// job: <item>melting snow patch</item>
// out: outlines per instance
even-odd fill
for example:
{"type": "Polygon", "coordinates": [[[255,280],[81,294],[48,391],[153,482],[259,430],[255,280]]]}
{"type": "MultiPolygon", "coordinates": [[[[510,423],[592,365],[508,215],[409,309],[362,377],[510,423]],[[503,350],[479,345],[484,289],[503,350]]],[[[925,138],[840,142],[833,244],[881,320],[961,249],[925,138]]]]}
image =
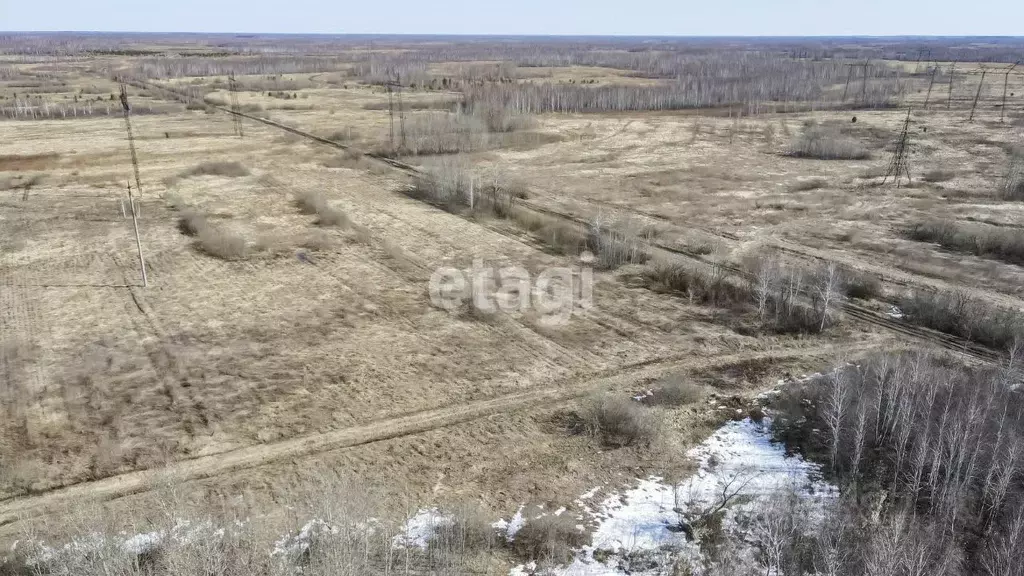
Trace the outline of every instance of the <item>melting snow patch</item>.
{"type": "Polygon", "coordinates": [[[497,529],[504,531],[508,540],[511,541],[524,524],[525,520],[523,513],[525,506],[520,506],[512,519],[508,521],[501,519],[493,523],[492,526],[497,529]]]}
{"type": "Polygon", "coordinates": [[[451,524],[451,518],[442,514],[438,509],[434,508],[427,510],[421,510],[415,515],[407,520],[400,534],[393,539],[393,546],[398,547],[415,547],[426,549],[429,541],[438,527],[451,524]]]}
{"type": "MultiPolygon", "coordinates": [[[[797,457],[787,457],[782,446],[771,441],[768,418],[759,424],[747,419],[728,423],[687,454],[699,464],[698,473],[677,486],[673,486],[656,477],[641,480],[636,488],[608,496],[592,512],[597,525],[592,537],[592,544],[582,549],[571,565],[557,568],[552,574],[579,576],[655,575],[666,573],[679,558],[687,558],[696,572],[701,570],[699,546],[685,537],[682,526],[721,502],[723,490],[734,497],[727,509],[723,524],[732,528],[738,515],[752,514],[771,496],[781,493],[796,493],[804,502],[820,504],[836,494],[835,488],[823,481],[818,466],[797,457]]],[[[511,574],[520,576],[532,574],[536,567],[518,566],[511,574]]],[[[596,490],[583,496],[592,498],[596,490]]]]}

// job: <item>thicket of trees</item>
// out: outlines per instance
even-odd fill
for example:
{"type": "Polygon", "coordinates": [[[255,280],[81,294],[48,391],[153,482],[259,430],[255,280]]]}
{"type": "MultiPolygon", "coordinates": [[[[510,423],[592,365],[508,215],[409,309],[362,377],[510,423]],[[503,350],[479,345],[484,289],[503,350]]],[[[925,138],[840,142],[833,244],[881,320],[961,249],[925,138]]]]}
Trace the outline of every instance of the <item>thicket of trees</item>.
{"type": "MultiPolygon", "coordinates": [[[[829,553],[810,558],[817,573],[888,575],[958,574],[1015,575],[1024,573],[1024,487],[1020,475],[1024,458],[1024,396],[1018,389],[1017,357],[1004,369],[967,369],[947,358],[919,352],[880,355],[853,365],[844,365],[815,380],[790,386],[773,406],[777,414],[773,424],[776,436],[808,457],[821,461],[846,494],[834,512],[840,518],[823,523],[824,532],[813,544],[831,546],[829,553]]],[[[798,535],[785,539],[786,553],[807,570],[798,535]]]]}

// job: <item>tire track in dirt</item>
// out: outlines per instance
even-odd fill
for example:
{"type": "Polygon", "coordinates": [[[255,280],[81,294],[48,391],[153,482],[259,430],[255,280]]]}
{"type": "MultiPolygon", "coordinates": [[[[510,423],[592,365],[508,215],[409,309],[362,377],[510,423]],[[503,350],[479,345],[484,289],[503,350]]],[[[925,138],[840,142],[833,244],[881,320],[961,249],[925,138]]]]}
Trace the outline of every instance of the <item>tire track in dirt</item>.
{"type": "Polygon", "coordinates": [[[694,353],[652,359],[584,376],[568,379],[552,386],[530,389],[489,399],[428,410],[335,431],[176,462],[163,469],[133,472],[56,489],[43,494],[0,501],[0,525],[6,532],[16,523],[60,509],[78,499],[109,500],[153,490],[165,479],[179,483],[205,479],[276,462],[418,434],[475,420],[496,414],[533,408],[548,410],[559,404],[603,389],[630,384],[638,385],[671,371],[706,370],[744,362],[789,360],[831,356],[838,353],[865,352],[878,347],[877,343],[838,347],[831,345],[740,353],[708,358],[694,353]]]}

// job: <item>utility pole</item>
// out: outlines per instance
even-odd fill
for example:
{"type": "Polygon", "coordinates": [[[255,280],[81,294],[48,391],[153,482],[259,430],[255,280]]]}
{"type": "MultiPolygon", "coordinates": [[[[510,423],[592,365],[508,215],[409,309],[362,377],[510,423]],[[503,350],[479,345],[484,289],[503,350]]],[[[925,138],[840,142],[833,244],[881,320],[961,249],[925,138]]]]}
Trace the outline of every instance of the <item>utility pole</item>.
{"type": "Polygon", "coordinates": [[[1006,70],[1004,77],[1004,85],[1002,97],[1001,114],[1000,121],[1003,122],[1005,117],[1006,104],[1008,83],[1008,78],[1011,72],[1020,64],[1020,59],[1010,67],[1010,68],[1006,70]]]}
{"type": "Polygon", "coordinates": [[[402,98],[402,86],[400,74],[396,73],[397,104],[399,112],[400,134],[400,149],[405,149],[406,145],[406,138],[405,123],[404,108],[402,98]]]}
{"type": "Polygon", "coordinates": [[[390,80],[386,87],[388,95],[389,123],[389,136],[390,150],[394,153],[395,147],[394,114],[393,89],[390,80]]]}
{"type": "Polygon", "coordinates": [[[229,87],[231,103],[231,109],[234,133],[241,138],[244,137],[242,122],[240,114],[241,110],[239,105],[238,98],[237,82],[232,71],[229,75],[229,87]]]}
{"type": "Polygon", "coordinates": [[[143,287],[148,287],[148,280],[145,262],[142,248],[136,210],[130,182],[129,181],[127,186],[129,202],[131,209],[131,213],[137,246],[137,250],[140,266],[143,283],[143,287]]]}
{"type": "Polygon", "coordinates": [[[925,111],[927,109],[932,91],[935,81],[938,69],[937,63],[933,68],[924,106],[925,111]]]}
{"type": "Polygon", "coordinates": [[[137,155],[130,117],[131,108],[128,100],[127,89],[123,81],[120,85],[120,100],[123,110],[123,114],[128,138],[133,169],[136,185],[136,189],[139,193],[141,198],[141,188],[140,175],[137,155]]]}

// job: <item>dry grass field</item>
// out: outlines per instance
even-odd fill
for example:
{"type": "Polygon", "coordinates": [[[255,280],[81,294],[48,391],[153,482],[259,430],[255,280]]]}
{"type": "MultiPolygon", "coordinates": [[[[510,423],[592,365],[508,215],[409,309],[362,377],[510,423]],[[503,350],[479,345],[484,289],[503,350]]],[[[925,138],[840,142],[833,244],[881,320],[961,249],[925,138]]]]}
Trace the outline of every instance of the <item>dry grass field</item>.
{"type": "MultiPolygon", "coordinates": [[[[761,85],[691,105],[657,94],[682,82],[651,63],[627,67],[625,49],[572,66],[516,52],[498,59],[475,47],[446,62],[430,45],[367,48],[342,42],[327,57],[210,55],[163,38],[131,55],[87,50],[72,59],[31,52],[0,55],[0,418],[0,540],[10,542],[30,530],[61,536],[50,515],[99,500],[117,514],[152,507],[169,481],[194,501],[241,496],[268,515],[316,479],[333,474],[383,498],[395,516],[433,505],[474,502],[494,516],[510,516],[523,502],[560,507],[595,485],[624,485],[650,475],[681,479],[693,470],[685,452],[783,378],[879,350],[940,347],[971,365],[1005,364],[1024,334],[1024,166],[1024,75],[1009,75],[1005,111],[1002,74],[988,73],[972,122],[968,121],[981,70],[1007,65],[958,62],[950,98],[949,62],[941,62],[930,96],[931,67],[879,56],[862,88],[858,77],[845,89],[846,59],[802,80],[817,88],[761,99],[761,85]],[[592,306],[575,305],[570,322],[555,326],[536,310],[484,314],[471,306],[453,313],[433,305],[427,287],[440,267],[520,266],[535,276],[552,267],[574,267],[574,289],[583,281],[583,249],[597,253],[592,306]],[[599,393],[628,399],[670,378],[699,386],[699,400],[645,409],[658,428],[657,436],[614,448],[567,425],[599,393]],[[599,110],[555,111],[524,107],[532,91],[574,99],[577,90],[608,90],[599,110]],[[883,182],[909,106],[909,183],[883,182]],[[115,75],[127,80],[141,189],[136,188],[115,75]],[[461,182],[445,201],[413,191],[451,176],[477,191],[473,210],[461,182]],[[126,188],[133,187],[149,287],[143,287],[126,188]],[[403,76],[400,97],[383,86],[392,71],[403,76]],[[479,205],[507,190],[507,207],[479,205]],[[150,52],[181,51],[166,64],[150,52]],[[231,112],[243,113],[239,137],[231,112]]],[[[679,69],[719,56],[710,51],[679,58],[679,69]]],[[[802,64],[776,54],[780,71],[802,64]]]]}

